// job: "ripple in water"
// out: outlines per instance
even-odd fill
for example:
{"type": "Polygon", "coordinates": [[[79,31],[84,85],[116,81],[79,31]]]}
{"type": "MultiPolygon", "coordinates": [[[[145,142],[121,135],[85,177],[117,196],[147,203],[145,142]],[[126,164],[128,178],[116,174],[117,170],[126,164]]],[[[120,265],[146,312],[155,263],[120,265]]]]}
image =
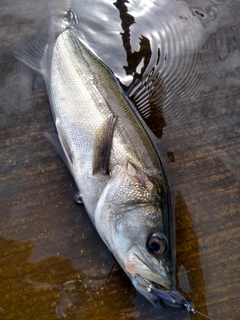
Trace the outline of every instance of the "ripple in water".
{"type": "MultiPolygon", "coordinates": [[[[184,126],[193,120],[196,109],[196,103],[201,95],[206,96],[210,87],[215,86],[221,75],[220,67],[216,59],[216,51],[215,44],[212,40],[219,26],[219,22],[229,15],[225,1],[204,1],[200,7],[197,3],[191,5],[183,1],[125,1],[119,0],[112,2],[94,1],[81,1],[81,7],[76,2],[75,9],[80,12],[81,20],[79,35],[113,71],[123,84],[129,91],[131,96],[137,92],[137,104],[141,103],[141,92],[145,92],[140,107],[140,111],[145,118],[148,125],[158,137],[162,137],[163,131],[166,135],[178,129],[178,125],[184,126]],[[94,11],[90,10],[94,5],[94,11]]],[[[196,114],[204,114],[210,106],[202,105],[196,114]]]]}

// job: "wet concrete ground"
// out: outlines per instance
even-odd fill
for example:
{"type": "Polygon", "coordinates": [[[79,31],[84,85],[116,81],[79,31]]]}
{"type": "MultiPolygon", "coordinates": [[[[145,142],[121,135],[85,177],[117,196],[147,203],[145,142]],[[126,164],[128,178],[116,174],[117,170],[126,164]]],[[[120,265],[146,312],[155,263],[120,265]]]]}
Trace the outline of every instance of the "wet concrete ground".
{"type": "MultiPolygon", "coordinates": [[[[0,234],[0,318],[12,320],[19,319],[117,319],[121,320],[136,319],[205,319],[199,315],[188,315],[185,311],[170,309],[158,310],[151,306],[144,298],[137,294],[129,281],[101,240],[91,224],[83,206],[74,203],[76,188],[70,174],[51,144],[45,139],[44,132],[53,132],[54,128],[44,82],[41,76],[19,63],[13,56],[13,47],[41,31],[47,30],[49,17],[45,5],[30,0],[23,3],[13,0],[1,2],[0,37],[0,234]]],[[[217,59],[225,62],[221,68],[217,64],[216,81],[206,84],[207,90],[188,98],[189,89],[185,86],[185,97],[175,101],[171,108],[182,106],[183,113],[191,114],[183,124],[167,118],[166,132],[158,144],[169,182],[176,219],[176,287],[195,304],[196,309],[208,315],[213,319],[240,319],[239,295],[240,283],[240,218],[240,144],[239,35],[239,20],[231,18],[224,20],[198,51],[206,63],[210,52],[217,59]],[[225,43],[220,41],[223,32],[225,43]],[[218,47],[225,48],[223,53],[218,47]]],[[[201,65],[195,65],[201,76],[201,65]]]]}

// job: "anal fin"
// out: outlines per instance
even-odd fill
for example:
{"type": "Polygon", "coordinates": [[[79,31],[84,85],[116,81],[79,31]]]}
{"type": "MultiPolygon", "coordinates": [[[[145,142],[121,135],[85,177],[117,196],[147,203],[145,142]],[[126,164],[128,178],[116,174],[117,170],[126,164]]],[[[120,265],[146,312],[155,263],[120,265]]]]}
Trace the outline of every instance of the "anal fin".
{"type": "Polygon", "coordinates": [[[111,153],[113,136],[114,132],[114,129],[116,121],[116,117],[112,115],[110,115],[103,123],[97,134],[95,138],[94,152],[93,165],[93,174],[102,174],[107,175],[110,173],[109,166],[111,153]]]}

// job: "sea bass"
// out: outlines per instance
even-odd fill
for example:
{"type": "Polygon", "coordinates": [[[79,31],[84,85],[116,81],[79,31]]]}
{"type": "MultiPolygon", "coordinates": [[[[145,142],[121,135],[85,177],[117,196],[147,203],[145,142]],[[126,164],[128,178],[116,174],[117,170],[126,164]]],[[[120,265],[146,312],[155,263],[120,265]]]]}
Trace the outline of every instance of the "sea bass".
{"type": "Polygon", "coordinates": [[[192,306],[182,295],[173,288],[171,261],[169,217],[169,203],[167,186],[161,163],[148,132],[134,105],[123,91],[122,87],[111,71],[79,38],[76,31],[77,15],[72,9],[65,13],[64,19],[65,24],[52,43],[47,44],[42,41],[27,48],[21,48],[15,52],[16,57],[32,68],[40,72],[45,80],[59,141],[64,153],[65,161],[75,180],[80,193],[81,199],[96,229],[107,246],[131,280],[136,289],[155,305],[162,301],[178,306],[184,306],[190,311],[192,306]]]}

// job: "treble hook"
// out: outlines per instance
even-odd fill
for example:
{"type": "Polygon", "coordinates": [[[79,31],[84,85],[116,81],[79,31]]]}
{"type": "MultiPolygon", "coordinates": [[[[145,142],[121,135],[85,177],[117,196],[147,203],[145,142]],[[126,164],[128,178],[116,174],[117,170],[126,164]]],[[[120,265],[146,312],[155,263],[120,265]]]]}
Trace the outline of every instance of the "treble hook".
{"type": "Polygon", "coordinates": [[[192,303],[185,298],[181,293],[176,290],[167,290],[159,288],[154,287],[154,286],[151,282],[137,274],[136,275],[136,276],[141,278],[148,286],[146,287],[148,292],[171,304],[172,304],[177,307],[182,307],[186,308],[188,312],[198,313],[199,314],[211,320],[213,320],[213,319],[195,309],[192,303]]]}

